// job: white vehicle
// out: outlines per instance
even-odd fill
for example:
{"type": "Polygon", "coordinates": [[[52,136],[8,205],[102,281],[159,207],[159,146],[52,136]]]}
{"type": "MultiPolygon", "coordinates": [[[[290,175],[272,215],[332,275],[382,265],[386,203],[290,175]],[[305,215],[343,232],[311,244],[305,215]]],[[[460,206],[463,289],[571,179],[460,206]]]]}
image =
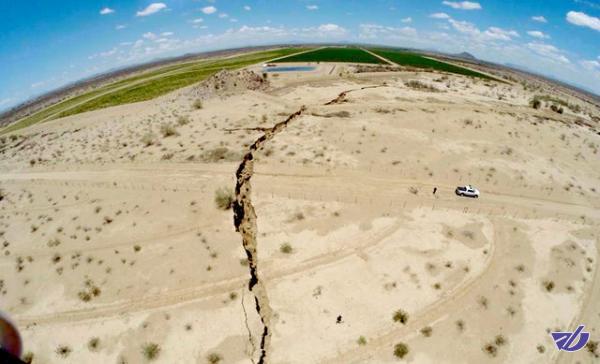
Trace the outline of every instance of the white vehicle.
{"type": "Polygon", "coordinates": [[[477,198],[481,195],[480,194],[479,190],[474,187],[470,185],[465,185],[467,186],[458,186],[455,191],[456,195],[461,196],[477,198]]]}

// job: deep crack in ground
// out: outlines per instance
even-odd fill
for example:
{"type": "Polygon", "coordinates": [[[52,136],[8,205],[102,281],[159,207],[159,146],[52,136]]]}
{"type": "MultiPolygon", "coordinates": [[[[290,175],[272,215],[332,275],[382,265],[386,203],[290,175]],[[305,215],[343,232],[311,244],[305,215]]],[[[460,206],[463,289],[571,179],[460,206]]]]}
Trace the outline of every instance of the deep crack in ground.
{"type": "Polygon", "coordinates": [[[263,326],[263,330],[260,343],[260,355],[258,363],[263,364],[267,362],[267,354],[270,341],[270,325],[272,312],[264,284],[259,280],[258,271],[257,243],[256,239],[257,227],[255,211],[251,201],[251,185],[250,180],[254,171],[254,153],[259,150],[262,146],[285,128],[289,122],[300,116],[306,110],[303,105],[299,110],[289,116],[286,120],[276,124],[271,128],[264,130],[264,134],[260,137],[249,147],[249,151],[245,154],[236,172],[235,200],[233,204],[234,220],[234,225],[237,231],[241,233],[243,246],[247,255],[250,273],[249,290],[254,294],[256,310],[260,317],[263,326]]]}
{"type": "MultiPolygon", "coordinates": [[[[271,336],[270,326],[272,315],[272,311],[264,284],[260,279],[258,273],[257,238],[257,217],[251,199],[251,178],[254,172],[254,153],[260,149],[277,134],[285,129],[289,123],[303,114],[307,107],[303,106],[297,111],[289,115],[287,119],[269,128],[244,128],[244,130],[259,130],[265,132],[249,148],[248,152],[244,156],[236,172],[235,199],[233,203],[234,225],[242,237],[243,247],[247,255],[250,274],[248,290],[253,293],[255,300],[255,308],[260,317],[263,328],[260,344],[260,356],[257,364],[269,363],[267,355],[271,336]]],[[[343,91],[334,99],[324,104],[329,105],[345,102],[347,94],[354,91],[387,86],[385,84],[369,86],[343,91]]],[[[249,339],[254,348],[252,336],[248,327],[246,317],[246,325],[249,331],[249,339]]],[[[251,358],[254,363],[254,351],[251,358]]]]}

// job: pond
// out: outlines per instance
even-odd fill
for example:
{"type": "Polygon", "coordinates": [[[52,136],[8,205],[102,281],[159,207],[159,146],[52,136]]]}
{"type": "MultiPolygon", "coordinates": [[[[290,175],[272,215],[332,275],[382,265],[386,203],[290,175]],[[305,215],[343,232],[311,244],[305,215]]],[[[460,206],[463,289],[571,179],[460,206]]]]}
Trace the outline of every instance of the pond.
{"type": "Polygon", "coordinates": [[[312,71],[316,69],[316,67],[312,66],[282,66],[278,67],[263,67],[263,72],[301,72],[312,71]]]}

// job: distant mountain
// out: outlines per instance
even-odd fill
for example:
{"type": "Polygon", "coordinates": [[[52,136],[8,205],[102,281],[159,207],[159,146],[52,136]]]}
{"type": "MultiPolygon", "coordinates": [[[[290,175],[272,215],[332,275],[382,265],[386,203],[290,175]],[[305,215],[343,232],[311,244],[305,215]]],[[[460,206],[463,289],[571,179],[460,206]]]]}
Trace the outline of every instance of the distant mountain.
{"type": "Polygon", "coordinates": [[[469,60],[477,61],[478,59],[474,56],[471,54],[467,52],[462,52],[460,53],[452,55],[455,57],[464,59],[469,60]]]}

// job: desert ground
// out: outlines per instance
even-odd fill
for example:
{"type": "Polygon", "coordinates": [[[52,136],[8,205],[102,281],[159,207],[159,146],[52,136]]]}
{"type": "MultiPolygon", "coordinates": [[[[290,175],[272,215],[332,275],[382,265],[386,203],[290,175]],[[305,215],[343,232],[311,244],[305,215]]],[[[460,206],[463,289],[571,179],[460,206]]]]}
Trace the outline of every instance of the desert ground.
{"type": "Polygon", "coordinates": [[[149,101],[98,110],[37,124],[4,136],[0,160],[0,309],[10,316],[22,333],[26,361],[37,363],[516,363],[590,363],[599,361],[600,319],[600,167],[599,107],[568,96],[580,109],[559,114],[544,106],[536,110],[528,104],[535,92],[522,83],[503,83],[441,73],[370,69],[342,63],[320,63],[313,72],[270,73],[264,82],[259,64],[240,71],[222,72],[206,81],[149,101]],[[575,353],[557,351],[549,331],[572,330],[583,323],[592,336],[589,346],[575,353]],[[479,200],[454,195],[456,185],[472,184],[482,191],[479,200]]]}

